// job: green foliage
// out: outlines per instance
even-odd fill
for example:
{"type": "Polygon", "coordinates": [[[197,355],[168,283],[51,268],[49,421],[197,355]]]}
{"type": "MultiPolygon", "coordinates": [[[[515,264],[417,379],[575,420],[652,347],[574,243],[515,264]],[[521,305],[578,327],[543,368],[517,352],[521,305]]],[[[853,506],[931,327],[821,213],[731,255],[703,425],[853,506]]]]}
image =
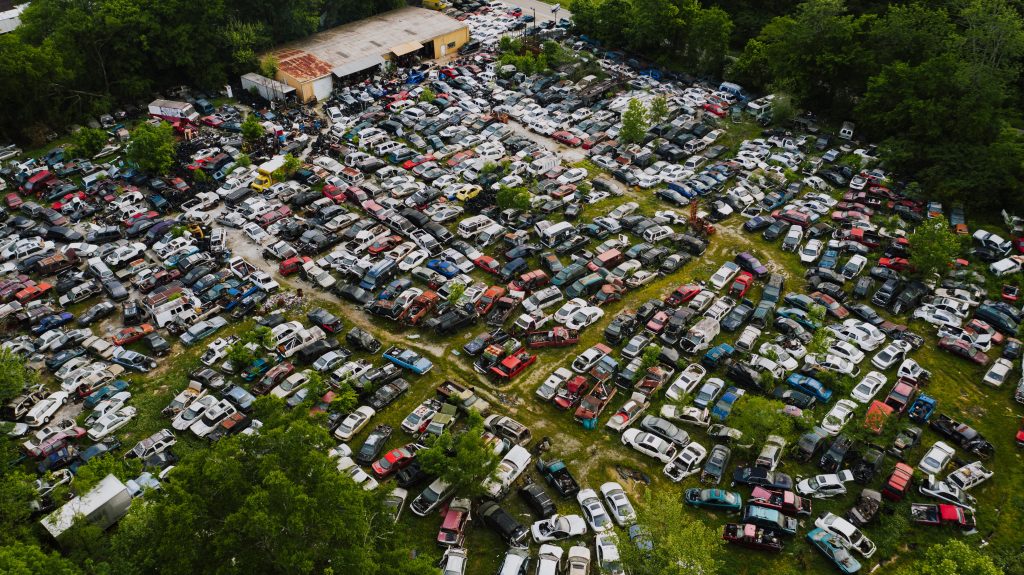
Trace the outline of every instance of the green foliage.
{"type": "Polygon", "coordinates": [[[667,100],[664,95],[657,95],[652,101],[648,113],[648,117],[650,121],[651,125],[657,126],[666,120],[669,115],[669,110],[667,100]]]}
{"type": "Polygon", "coordinates": [[[174,471],[174,480],[164,484],[163,496],[150,499],[146,505],[134,505],[112,536],[111,572],[126,574],[204,572],[212,565],[231,565],[230,572],[259,573],[305,573],[346,572],[378,575],[396,573],[382,563],[402,556],[401,565],[418,575],[432,573],[425,557],[412,560],[403,535],[382,510],[379,495],[361,489],[340,473],[325,452],[334,444],[324,427],[307,419],[303,413],[296,412],[291,421],[275,428],[264,427],[259,435],[228,437],[181,461],[174,471]]]}
{"type": "Polygon", "coordinates": [[[72,140],[73,144],[72,153],[77,156],[87,158],[91,158],[101,151],[103,147],[107,144],[108,136],[106,132],[100,129],[90,128],[82,128],[75,133],[72,140]]]}
{"type": "Polygon", "coordinates": [[[483,483],[493,475],[499,459],[490,445],[484,442],[482,436],[484,432],[483,419],[478,412],[470,412],[468,425],[464,431],[456,435],[447,430],[435,439],[424,449],[417,453],[417,458],[425,471],[438,477],[454,487],[456,493],[461,496],[476,497],[485,494],[483,483]]]}
{"type": "Polygon", "coordinates": [[[643,104],[638,99],[634,98],[629,101],[627,109],[622,114],[622,127],[619,135],[621,140],[626,143],[639,143],[643,141],[649,126],[647,112],[643,104]]]}
{"type": "Polygon", "coordinates": [[[277,58],[272,54],[264,57],[260,62],[260,71],[261,75],[272,79],[276,78],[279,67],[279,63],[277,58]]]}
{"type": "Polygon", "coordinates": [[[644,349],[641,356],[640,373],[646,372],[647,369],[656,365],[657,365],[659,356],[662,352],[662,348],[655,344],[649,344],[644,349]]]}
{"type": "Polygon", "coordinates": [[[716,575],[722,572],[723,566],[724,544],[718,527],[713,527],[698,519],[685,509],[676,490],[658,489],[646,491],[646,501],[639,508],[638,524],[644,530],[644,537],[650,544],[650,549],[642,549],[628,541],[621,541],[618,546],[626,571],[634,575],[716,575]]]}
{"type": "MultiPolygon", "coordinates": [[[[822,327],[812,332],[812,338],[806,346],[809,353],[816,354],[825,353],[833,341],[833,337],[830,331],[822,327]]],[[[818,304],[813,304],[808,311],[808,315],[813,322],[817,325],[824,326],[827,311],[825,307],[818,304]]]]}
{"type": "Polygon", "coordinates": [[[211,178],[205,171],[201,169],[197,169],[192,172],[192,176],[194,181],[198,183],[205,183],[209,182],[211,178]]]}
{"type": "Polygon", "coordinates": [[[925,550],[923,559],[901,567],[896,573],[900,575],[1003,575],[1003,571],[995,565],[990,557],[982,553],[976,545],[969,544],[959,539],[951,538],[943,542],[931,546],[925,550]]]}
{"type": "Polygon", "coordinates": [[[451,288],[447,300],[452,305],[456,304],[465,292],[466,288],[465,284],[459,283],[454,283],[451,288]]]}
{"type": "Polygon", "coordinates": [[[0,548],[0,572],[10,575],[78,575],[83,572],[73,563],[63,558],[59,554],[52,552],[48,553],[44,551],[37,545],[21,542],[16,542],[0,548]]]}
{"type": "Polygon", "coordinates": [[[234,366],[237,371],[241,371],[247,368],[256,358],[256,353],[242,340],[236,342],[229,347],[225,358],[234,366]]]}
{"type": "Polygon", "coordinates": [[[73,485],[77,493],[85,493],[100,482],[107,474],[112,474],[122,481],[135,478],[142,472],[142,462],[137,458],[124,458],[119,455],[110,453],[91,459],[86,465],[80,466],[75,476],[73,485]]]}
{"type": "Polygon", "coordinates": [[[284,163],[282,169],[286,176],[291,177],[302,165],[302,160],[295,156],[289,153],[284,156],[284,163]]]}
{"type": "Polygon", "coordinates": [[[946,272],[955,258],[959,255],[963,245],[963,237],[954,233],[946,219],[940,216],[925,221],[918,225],[908,238],[913,258],[912,262],[916,268],[916,273],[926,278],[931,278],[933,274],[946,272]]]}
{"type": "Polygon", "coordinates": [[[245,146],[250,150],[264,138],[265,134],[265,130],[256,114],[248,114],[241,125],[241,132],[245,146]]]}
{"type": "Polygon", "coordinates": [[[36,384],[38,380],[38,373],[27,366],[24,359],[6,348],[0,348],[0,404],[6,405],[12,399],[20,394],[25,389],[36,384]]]}
{"type": "Polygon", "coordinates": [[[728,424],[733,427],[743,432],[742,444],[750,444],[752,449],[759,450],[768,436],[773,434],[788,437],[792,434],[794,426],[793,418],[780,412],[784,405],[780,401],[748,393],[737,400],[729,417],[728,424]]]}
{"type": "Polygon", "coordinates": [[[503,187],[498,190],[495,197],[496,205],[503,209],[507,209],[511,208],[524,210],[529,208],[531,195],[529,191],[522,187],[503,187]]]}
{"type": "Polygon", "coordinates": [[[418,101],[423,102],[431,102],[437,98],[436,93],[428,87],[424,87],[422,91],[419,96],[418,101]]]}
{"type": "Polygon", "coordinates": [[[161,175],[168,173],[174,163],[175,155],[175,140],[172,126],[164,121],[156,125],[147,122],[139,125],[132,133],[126,152],[128,159],[144,171],[152,174],[161,175]]]}
{"type": "Polygon", "coordinates": [[[234,167],[249,167],[252,163],[251,159],[249,155],[244,153],[239,155],[235,162],[234,167]]]}

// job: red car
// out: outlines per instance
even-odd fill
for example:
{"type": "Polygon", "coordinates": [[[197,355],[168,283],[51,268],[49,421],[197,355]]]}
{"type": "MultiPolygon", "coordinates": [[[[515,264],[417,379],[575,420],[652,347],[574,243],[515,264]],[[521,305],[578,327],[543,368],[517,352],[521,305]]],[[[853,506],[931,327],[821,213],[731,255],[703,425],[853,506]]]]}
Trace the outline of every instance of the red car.
{"type": "Polygon", "coordinates": [[[220,127],[224,122],[222,118],[215,116],[211,115],[209,116],[205,116],[200,119],[200,122],[204,125],[211,127],[216,128],[220,127]]]}
{"type": "Polygon", "coordinates": [[[501,267],[497,261],[492,256],[483,255],[473,260],[473,263],[484,271],[495,275],[499,272],[501,267]]]}
{"type": "Polygon", "coordinates": [[[15,294],[15,298],[19,303],[24,304],[40,298],[49,293],[52,289],[52,285],[45,282],[43,282],[36,285],[30,285],[15,294]]]}
{"type": "Polygon", "coordinates": [[[310,415],[313,415],[326,412],[330,405],[338,395],[333,391],[328,391],[322,396],[314,407],[311,408],[310,415]]]}
{"type": "Polygon", "coordinates": [[[939,348],[969,360],[980,366],[986,365],[989,361],[989,357],[983,352],[974,347],[969,343],[958,338],[952,337],[944,337],[937,342],[939,348]]]}
{"type": "Polygon", "coordinates": [[[708,112],[720,118],[725,116],[726,112],[724,108],[719,105],[711,103],[707,103],[703,105],[703,109],[708,112]]]}
{"type": "Polygon", "coordinates": [[[24,202],[18,194],[12,192],[7,194],[5,200],[8,208],[12,209],[17,209],[21,207],[24,202]]]}
{"type": "Polygon", "coordinates": [[[502,286],[490,286],[476,303],[475,308],[479,315],[486,315],[490,311],[494,304],[506,294],[506,289],[502,286]]]}
{"type": "Polygon", "coordinates": [[[879,259],[879,266],[885,267],[897,271],[906,271],[914,269],[908,259],[904,258],[886,258],[884,257],[879,259]]]}
{"type": "Polygon", "coordinates": [[[437,544],[443,547],[459,547],[464,543],[468,525],[471,519],[469,500],[463,499],[456,499],[449,506],[443,520],[442,525],[437,536],[437,544]]]}
{"type": "Polygon", "coordinates": [[[117,332],[113,337],[112,341],[115,345],[122,346],[128,345],[141,339],[148,334],[154,332],[154,327],[150,324],[146,323],[139,326],[126,327],[117,332]]]}
{"type": "Polygon", "coordinates": [[[702,291],[702,288],[696,284],[685,284],[675,289],[664,301],[665,304],[673,307],[677,307],[689,301],[702,291]]]}
{"type": "Polygon", "coordinates": [[[413,462],[417,451],[424,446],[414,443],[410,443],[406,445],[392,450],[372,464],[371,469],[373,473],[377,478],[382,480],[403,469],[413,462]]]}
{"type": "Polygon", "coordinates": [[[730,289],[729,296],[738,299],[744,297],[751,287],[754,281],[753,275],[750,272],[742,271],[735,279],[730,289]]]}
{"type": "Polygon", "coordinates": [[[1024,419],[1021,422],[1021,427],[1016,435],[1016,444],[1020,447],[1024,447],[1024,419]]]}
{"type": "Polygon", "coordinates": [[[853,210],[847,211],[833,211],[831,215],[833,221],[839,222],[860,221],[869,221],[870,217],[862,212],[853,210]]]}
{"type": "Polygon", "coordinates": [[[663,331],[670,315],[664,311],[658,311],[646,325],[646,329],[657,335],[663,331]]]}
{"type": "Polygon", "coordinates": [[[576,147],[580,146],[582,142],[580,138],[567,131],[558,131],[553,133],[551,137],[562,144],[572,147],[576,147]]]}
{"type": "Polygon", "coordinates": [[[437,159],[431,154],[427,154],[425,155],[419,155],[409,160],[405,161],[402,165],[403,169],[410,170],[415,167],[421,164],[434,161],[437,159]]]}
{"type": "Polygon", "coordinates": [[[393,248],[400,243],[402,239],[401,236],[396,235],[392,235],[376,241],[368,248],[368,252],[372,255],[376,255],[393,248]]]}
{"type": "Polygon", "coordinates": [[[537,355],[530,355],[527,351],[523,351],[516,354],[506,357],[498,365],[490,367],[490,375],[502,379],[506,379],[510,380],[514,378],[531,365],[537,361],[537,355]]]}
{"type": "Polygon", "coordinates": [[[327,183],[322,189],[324,196],[337,203],[344,202],[347,198],[346,190],[327,183]]]}
{"type": "Polygon", "coordinates": [[[820,305],[826,308],[827,312],[838,319],[846,319],[850,313],[846,308],[832,297],[821,292],[816,291],[810,294],[810,298],[820,305]]]}
{"type": "MultiPolygon", "coordinates": [[[[70,441],[81,438],[86,435],[86,429],[79,427],[72,427],[62,430],[47,438],[43,441],[27,447],[26,452],[30,457],[39,458],[44,458],[68,445],[70,441]]],[[[30,444],[26,443],[26,446],[30,444]]]]}

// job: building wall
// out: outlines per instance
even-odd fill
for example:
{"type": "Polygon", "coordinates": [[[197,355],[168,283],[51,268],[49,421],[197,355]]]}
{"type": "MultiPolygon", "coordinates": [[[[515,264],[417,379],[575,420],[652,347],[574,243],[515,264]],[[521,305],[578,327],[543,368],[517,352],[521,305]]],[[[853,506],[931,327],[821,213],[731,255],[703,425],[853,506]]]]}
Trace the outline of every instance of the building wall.
{"type": "Polygon", "coordinates": [[[448,57],[453,57],[457,54],[457,50],[469,41],[469,32],[468,28],[462,28],[453,32],[433,38],[434,53],[431,57],[438,59],[448,57]]]}
{"type": "Polygon", "coordinates": [[[310,82],[313,95],[321,102],[326,101],[331,95],[333,88],[333,75],[329,75],[310,82]]]}
{"type": "MultiPolygon", "coordinates": [[[[291,86],[296,89],[296,99],[301,102],[307,102],[311,101],[315,98],[314,85],[316,80],[300,80],[296,78],[284,71],[278,70],[275,79],[291,86]]],[[[330,82],[330,76],[326,77],[330,82]]]]}

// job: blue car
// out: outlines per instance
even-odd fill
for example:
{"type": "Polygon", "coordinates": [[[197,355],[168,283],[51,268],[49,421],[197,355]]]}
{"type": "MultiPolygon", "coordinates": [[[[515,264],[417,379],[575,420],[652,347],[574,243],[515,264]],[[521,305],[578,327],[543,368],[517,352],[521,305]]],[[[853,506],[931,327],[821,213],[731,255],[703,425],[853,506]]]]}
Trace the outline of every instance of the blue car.
{"type": "Polygon", "coordinates": [[[833,270],[838,267],[839,255],[838,251],[834,249],[827,249],[822,256],[818,264],[820,268],[833,270]]]}
{"type": "Polygon", "coordinates": [[[709,369],[715,369],[725,358],[730,357],[735,353],[735,349],[730,344],[722,343],[708,350],[702,358],[701,360],[701,364],[709,369]]]}
{"type": "Polygon", "coordinates": [[[810,331],[815,331],[821,326],[814,322],[808,314],[807,312],[797,308],[790,308],[782,308],[776,311],[776,316],[790,319],[810,331]]]}
{"type": "Polygon", "coordinates": [[[832,390],[828,389],[819,381],[811,377],[799,374],[792,374],[786,379],[786,383],[795,389],[802,392],[813,396],[821,402],[825,403],[829,402],[832,395],[832,390]]]}
{"type": "Polygon", "coordinates": [[[393,346],[383,353],[383,357],[394,364],[400,367],[421,375],[430,371],[433,366],[432,362],[412,350],[393,346]]]}
{"type": "Polygon", "coordinates": [[[729,387],[713,408],[711,414],[716,420],[721,421],[725,420],[730,414],[734,404],[745,392],[735,387],[729,387]]]}
{"type": "Polygon", "coordinates": [[[446,260],[438,259],[430,259],[428,262],[426,267],[439,273],[447,279],[451,279],[460,273],[458,268],[452,263],[446,260]]]}
{"type": "Polygon", "coordinates": [[[820,528],[816,528],[807,533],[806,538],[811,544],[817,548],[842,572],[846,574],[851,574],[855,573],[861,569],[861,565],[851,554],[845,544],[838,540],[834,534],[820,528]]]}
{"type": "Polygon", "coordinates": [[[60,327],[69,323],[74,320],[74,315],[68,312],[62,312],[43,317],[40,322],[31,328],[32,333],[38,336],[52,329],[60,327]]]}

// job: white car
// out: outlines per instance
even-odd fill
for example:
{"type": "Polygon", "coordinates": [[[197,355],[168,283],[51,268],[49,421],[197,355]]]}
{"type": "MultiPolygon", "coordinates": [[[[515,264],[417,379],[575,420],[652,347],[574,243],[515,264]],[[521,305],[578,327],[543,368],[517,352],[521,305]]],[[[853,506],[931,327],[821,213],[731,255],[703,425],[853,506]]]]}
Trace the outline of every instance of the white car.
{"type": "Polygon", "coordinates": [[[578,310],[565,322],[565,327],[569,329],[581,330],[591,325],[604,316],[604,310],[595,306],[589,306],[578,310]]]}
{"type": "Polygon", "coordinates": [[[855,377],[859,376],[860,370],[856,365],[844,358],[827,353],[825,354],[808,354],[804,359],[806,365],[811,366],[816,366],[825,370],[855,377]]]}
{"type": "Polygon", "coordinates": [[[566,382],[573,377],[573,373],[565,367],[559,367],[548,377],[536,391],[537,396],[544,400],[551,400],[566,382]]]}
{"type": "Polygon", "coordinates": [[[677,401],[683,397],[693,392],[696,387],[703,379],[707,373],[706,369],[699,364],[694,363],[687,366],[666,391],[666,396],[673,401],[677,401]]]}
{"type": "Polygon", "coordinates": [[[608,482],[601,485],[600,490],[614,522],[621,527],[625,527],[636,522],[637,515],[635,509],[629,499],[621,485],[616,482],[608,482]]]}
{"type": "Polygon", "coordinates": [[[272,389],[270,393],[271,396],[285,399],[293,394],[305,385],[310,379],[308,371],[302,371],[291,375],[283,382],[272,389]]]}
{"type": "Polygon", "coordinates": [[[334,436],[338,439],[344,441],[348,441],[363,428],[376,413],[374,409],[368,406],[359,406],[343,420],[334,431],[334,436]]]}
{"type": "Polygon", "coordinates": [[[583,299],[577,297],[566,302],[557,310],[553,316],[554,321],[563,325],[568,321],[573,314],[583,308],[588,307],[587,302],[583,299]]]}
{"type": "Polygon", "coordinates": [[[817,498],[827,498],[845,494],[847,490],[845,483],[853,480],[853,473],[849,470],[843,470],[838,473],[817,475],[810,478],[799,480],[796,486],[796,490],[799,495],[805,495],[817,498]]]}
{"type": "Polygon", "coordinates": [[[465,548],[449,547],[444,552],[441,561],[439,565],[442,570],[442,575],[465,575],[468,564],[468,554],[465,548]]]}
{"type": "Polygon", "coordinates": [[[203,412],[189,428],[196,436],[201,438],[207,436],[223,422],[227,418],[237,413],[237,409],[231,402],[226,399],[222,399],[211,406],[203,412]]]}
{"type": "Polygon", "coordinates": [[[865,354],[855,346],[846,341],[837,341],[832,343],[827,353],[841,357],[855,364],[858,364],[865,359],[865,354]]]}
{"type": "Polygon", "coordinates": [[[376,489],[379,485],[377,481],[356,464],[350,457],[342,457],[338,462],[337,467],[338,471],[348,475],[354,480],[356,484],[362,486],[363,489],[368,491],[376,489]]]}
{"type": "Polygon", "coordinates": [[[709,283],[717,290],[721,289],[730,283],[740,272],[740,268],[735,262],[726,262],[709,278],[709,283]]]}
{"type": "Polygon", "coordinates": [[[494,498],[500,498],[516,480],[530,465],[532,458],[528,450],[519,445],[513,445],[498,464],[491,479],[487,480],[484,485],[487,494],[494,498]]]}
{"type": "Polygon", "coordinates": [[[821,424],[821,428],[827,433],[832,436],[837,436],[853,417],[854,413],[859,405],[853,401],[845,399],[840,399],[824,417],[821,424]]]}
{"type": "Polygon", "coordinates": [[[621,438],[622,443],[629,446],[642,453],[658,460],[665,464],[669,463],[675,457],[678,452],[677,447],[670,442],[656,435],[634,428],[625,430],[621,438]]]}
{"type": "Polygon", "coordinates": [[[995,387],[1001,387],[1013,370],[1013,364],[1011,360],[1004,358],[998,358],[993,364],[986,373],[982,382],[995,387]]]}
{"type": "Polygon", "coordinates": [[[905,358],[906,354],[912,350],[911,344],[902,340],[894,340],[879,352],[872,358],[872,365],[881,370],[885,370],[890,368],[905,358]]]}
{"type": "Polygon", "coordinates": [[[566,539],[570,537],[584,535],[587,531],[587,524],[581,515],[561,515],[557,514],[536,522],[531,527],[531,533],[535,542],[544,543],[566,539]]]}
{"type": "Polygon", "coordinates": [[[955,450],[950,446],[942,441],[938,441],[932,446],[924,456],[918,465],[919,468],[927,474],[935,475],[939,475],[942,471],[950,462],[955,454],[955,450]]]}
{"type": "Polygon", "coordinates": [[[34,405],[28,412],[25,417],[24,422],[30,427],[39,427],[50,421],[55,413],[64,405],[68,402],[70,395],[67,391],[59,391],[51,394],[34,405]]]}
{"type": "Polygon", "coordinates": [[[596,561],[600,573],[611,575],[625,575],[625,571],[621,563],[619,551],[617,545],[617,539],[614,533],[602,533],[595,536],[596,561]]]}
{"type": "MultiPolygon", "coordinates": [[[[565,551],[559,546],[544,544],[539,549],[537,561],[535,575],[557,575],[561,572],[562,560],[565,551]]],[[[450,575],[447,571],[441,575],[450,575]]]]}
{"type": "Polygon", "coordinates": [[[800,262],[807,265],[813,264],[822,254],[824,247],[820,239],[811,239],[806,243],[804,247],[800,252],[800,262]]]}
{"type": "Polygon", "coordinates": [[[857,319],[850,318],[844,321],[841,327],[833,326],[837,328],[832,330],[840,339],[853,343],[864,351],[872,351],[877,348],[885,342],[886,336],[875,326],[857,319]]]}
{"type": "Polygon", "coordinates": [[[773,357],[775,362],[788,372],[796,370],[800,364],[799,360],[792,355],[788,350],[773,342],[765,342],[759,348],[759,352],[761,356],[770,358],[773,357]]]}
{"type": "Polygon", "coordinates": [[[869,539],[851,523],[845,519],[827,511],[825,514],[815,520],[815,526],[831,533],[837,537],[849,547],[854,549],[866,558],[870,558],[876,551],[876,545],[869,539]]]}
{"type": "MultiPolygon", "coordinates": [[[[571,547],[568,552],[567,559],[567,566],[566,575],[589,575],[591,562],[591,553],[589,548],[584,546],[577,545],[571,547]]],[[[505,571],[499,571],[497,575],[520,573],[526,573],[525,564],[519,572],[505,571]]]]}
{"type": "Polygon", "coordinates": [[[666,464],[662,472],[674,482],[678,482],[685,478],[697,473],[701,471],[701,465],[707,454],[707,449],[697,442],[691,442],[681,449],[676,457],[666,464]]]}
{"type": "Polygon", "coordinates": [[[886,376],[877,371],[871,371],[857,384],[851,392],[851,397],[862,404],[866,404],[870,403],[874,396],[884,387],[887,382],[886,376]]]}
{"type": "Polygon", "coordinates": [[[576,357],[571,365],[573,372],[581,374],[586,373],[607,354],[599,347],[600,344],[587,349],[576,357]]]}
{"type": "Polygon", "coordinates": [[[933,325],[940,326],[948,326],[959,327],[962,323],[962,318],[948,310],[928,305],[924,305],[916,309],[913,313],[913,317],[923,320],[933,325]]]}
{"type": "Polygon", "coordinates": [[[212,395],[205,395],[193,401],[186,409],[178,413],[172,421],[172,428],[179,431],[183,431],[188,429],[210,408],[218,402],[217,398],[212,395]]]}
{"type": "Polygon", "coordinates": [[[559,184],[569,184],[578,182],[587,177],[588,171],[583,168],[571,168],[559,176],[557,180],[559,184]]]}
{"type": "Polygon", "coordinates": [[[596,493],[593,489],[583,489],[577,495],[577,500],[583,512],[583,515],[590,527],[594,532],[599,533],[613,529],[614,525],[607,511],[596,493]]]}
{"type": "Polygon", "coordinates": [[[131,406],[127,406],[112,412],[104,413],[88,431],[88,437],[94,441],[98,441],[124,426],[137,414],[137,409],[131,406]]]}
{"type": "Polygon", "coordinates": [[[269,242],[272,238],[263,228],[252,222],[248,222],[243,227],[243,232],[255,243],[261,245],[269,242]]]}

